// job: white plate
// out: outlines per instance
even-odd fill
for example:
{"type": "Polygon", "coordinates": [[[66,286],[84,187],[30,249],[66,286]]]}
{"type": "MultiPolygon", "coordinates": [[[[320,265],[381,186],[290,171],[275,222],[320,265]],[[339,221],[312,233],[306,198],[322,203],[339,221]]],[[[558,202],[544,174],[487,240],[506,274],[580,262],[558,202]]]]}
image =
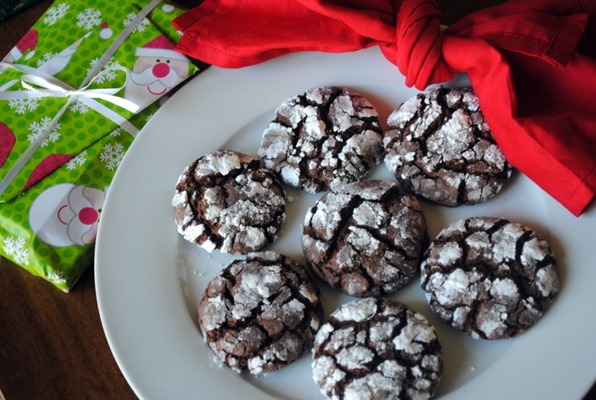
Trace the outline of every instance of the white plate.
{"type": "MultiPolygon", "coordinates": [[[[113,182],[102,216],[96,249],[95,278],[100,315],[109,344],[119,366],[136,394],[143,399],[243,398],[248,399],[278,398],[307,399],[322,398],[310,375],[310,354],[295,364],[260,378],[239,375],[220,365],[203,342],[197,327],[195,309],[206,282],[232,257],[208,253],[182,240],[176,232],[170,203],[176,179],[184,167],[200,155],[220,147],[256,154],[262,130],[272,118],[275,108],[288,98],[309,88],[325,84],[350,87],[366,95],[377,107],[384,121],[393,108],[416,92],[405,87],[400,74],[375,48],[355,53],[341,54],[305,53],[289,55],[250,68],[227,70],[212,67],[197,77],[162,107],[130,148],[113,182]]],[[[428,307],[417,280],[392,297],[404,302],[428,317],[436,326],[443,345],[445,369],[438,396],[448,399],[495,399],[514,398],[567,399],[580,398],[596,377],[596,322],[592,308],[596,302],[596,267],[593,255],[596,233],[596,211],[593,207],[580,218],[575,218],[523,176],[518,173],[499,196],[484,204],[470,207],[448,208],[424,205],[431,235],[458,219],[476,215],[502,216],[528,225],[550,241],[559,260],[562,290],[554,304],[536,326],[517,338],[498,341],[476,341],[452,329],[435,317],[428,307]]],[[[272,247],[304,262],[298,240],[305,210],[319,197],[288,189],[290,200],[283,236],[272,247]]],[[[326,315],[338,304],[350,299],[325,289],[326,315]]],[[[382,163],[372,176],[391,179],[382,163]]]]}

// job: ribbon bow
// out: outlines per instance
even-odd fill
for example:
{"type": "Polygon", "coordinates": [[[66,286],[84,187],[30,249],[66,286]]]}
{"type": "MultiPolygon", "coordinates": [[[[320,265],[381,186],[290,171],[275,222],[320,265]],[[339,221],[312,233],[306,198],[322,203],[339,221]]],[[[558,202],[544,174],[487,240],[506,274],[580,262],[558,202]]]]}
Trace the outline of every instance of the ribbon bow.
{"type": "MultiPolygon", "coordinates": [[[[101,99],[134,113],[139,110],[139,106],[128,100],[114,95],[125,87],[124,85],[116,88],[90,88],[93,82],[98,79],[101,75],[109,71],[105,70],[97,75],[86,85],[78,89],[76,89],[52,77],[44,77],[37,75],[25,75],[21,77],[21,83],[25,91],[13,91],[0,93],[0,99],[18,99],[44,97],[64,97],[68,98],[70,102],[77,100],[88,104],[89,102],[85,99],[101,99]]],[[[128,72],[125,68],[120,67],[109,69],[114,70],[119,70],[124,71],[128,76],[128,72]]]]}
{"type": "Polygon", "coordinates": [[[184,33],[176,49],[198,60],[222,67],[240,67],[262,62],[287,53],[307,50],[343,53],[378,45],[386,57],[406,76],[406,83],[422,90],[430,84],[448,81],[458,72],[467,72],[495,138],[509,161],[576,215],[580,215],[596,193],[596,102],[591,98],[596,91],[595,31],[587,21],[596,16],[596,0],[514,0],[470,14],[445,30],[441,25],[441,14],[434,0],[371,0],[366,2],[322,0],[262,0],[258,2],[247,0],[205,0],[202,4],[174,20],[174,25],[184,33]]]}
{"type": "Polygon", "coordinates": [[[28,99],[32,98],[51,97],[60,97],[68,99],[68,105],[75,101],[79,101],[87,105],[119,124],[123,122],[123,118],[107,109],[99,103],[91,99],[101,99],[134,113],[138,111],[140,107],[136,104],[128,100],[114,95],[125,87],[124,85],[116,88],[91,88],[93,82],[99,79],[102,75],[115,70],[123,71],[128,76],[129,71],[121,67],[112,67],[108,70],[104,70],[90,79],[88,83],[77,89],[45,73],[23,65],[14,65],[0,62],[0,67],[16,69],[27,73],[20,77],[20,83],[24,90],[10,91],[0,91],[0,100],[28,99]]]}
{"type": "MultiPolygon", "coordinates": [[[[79,88],[75,88],[43,72],[25,65],[16,65],[0,62],[0,67],[17,69],[25,73],[20,79],[21,85],[26,90],[10,91],[2,91],[11,86],[14,82],[6,83],[0,90],[0,100],[4,100],[47,97],[63,97],[68,99],[66,103],[53,117],[51,121],[44,130],[19,157],[0,182],[0,194],[4,193],[14,179],[50,133],[74,101],[79,101],[93,109],[112,121],[132,135],[138,134],[138,129],[122,116],[95,100],[101,99],[134,113],[141,109],[138,105],[126,99],[114,95],[124,88],[124,86],[113,88],[91,88],[92,83],[108,70],[101,71],[130,34],[161,0],[151,0],[130,22],[120,33],[88,73],[79,88]]],[[[111,67],[110,70],[120,70],[128,74],[128,70],[121,67],[111,67]]]]}

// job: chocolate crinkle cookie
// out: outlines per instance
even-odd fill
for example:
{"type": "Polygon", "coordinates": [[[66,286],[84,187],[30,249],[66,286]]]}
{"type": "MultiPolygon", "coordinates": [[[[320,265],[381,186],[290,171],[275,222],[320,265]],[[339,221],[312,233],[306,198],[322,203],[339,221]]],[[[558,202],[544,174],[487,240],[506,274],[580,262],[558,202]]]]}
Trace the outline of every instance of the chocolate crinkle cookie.
{"type": "Polygon", "coordinates": [[[307,260],[317,274],[328,283],[345,294],[362,297],[380,296],[393,292],[409,283],[418,270],[419,262],[427,240],[427,225],[419,202],[414,196],[401,194],[397,184],[381,180],[366,180],[359,182],[337,186],[334,190],[323,195],[305,216],[302,239],[303,252],[307,260]]]}
{"type": "Polygon", "coordinates": [[[281,225],[285,219],[285,194],[281,183],[272,171],[261,167],[259,158],[228,150],[217,150],[199,158],[185,169],[178,180],[172,202],[178,231],[185,239],[198,245],[210,252],[217,249],[224,253],[242,254],[263,249],[266,245],[277,239],[281,225]]]}
{"type": "Polygon", "coordinates": [[[560,287],[554,255],[547,242],[530,229],[502,218],[476,217],[456,222],[445,229],[431,242],[421,265],[421,286],[426,292],[431,309],[456,328],[475,338],[495,339],[512,337],[520,334],[535,324],[552,302],[560,287]]]}
{"type": "Polygon", "coordinates": [[[356,181],[366,175],[373,166],[380,162],[383,155],[382,130],[380,126],[377,111],[365,97],[348,89],[329,86],[324,86],[309,90],[286,101],[277,109],[275,118],[264,131],[258,155],[262,157],[266,166],[276,171],[285,184],[313,193],[329,189],[338,184],[356,181]]]}
{"type": "Polygon", "coordinates": [[[341,306],[331,314],[327,323],[322,326],[315,338],[312,367],[314,380],[319,384],[322,393],[330,399],[429,399],[436,391],[442,374],[443,362],[440,343],[433,327],[424,316],[397,302],[386,299],[364,298],[341,306]]]}
{"type": "Polygon", "coordinates": [[[234,261],[221,271],[208,285],[199,303],[199,326],[204,339],[219,358],[232,369],[238,372],[247,370],[254,375],[276,370],[293,362],[311,348],[314,336],[320,325],[322,317],[322,309],[317,288],[304,267],[291,259],[278,253],[269,251],[249,254],[246,259],[234,261]]]}
{"type": "Polygon", "coordinates": [[[495,196],[512,173],[512,168],[505,158],[495,141],[479,107],[478,99],[471,89],[463,88],[435,88],[419,94],[409,99],[388,117],[388,127],[384,139],[386,165],[400,183],[411,192],[434,203],[447,206],[481,203],[495,196]]]}

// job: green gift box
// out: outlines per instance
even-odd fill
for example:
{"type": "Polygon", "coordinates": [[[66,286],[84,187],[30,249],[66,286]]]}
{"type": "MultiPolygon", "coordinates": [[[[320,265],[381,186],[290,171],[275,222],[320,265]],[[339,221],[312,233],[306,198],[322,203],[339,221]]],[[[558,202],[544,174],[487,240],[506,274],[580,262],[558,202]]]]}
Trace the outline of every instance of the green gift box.
{"type": "MultiPolygon", "coordinates": [[[[111,181],[118,166],[134,137],[118,127],[94,143],[45,177],[38,183],[13,200],[0,205],[0,254],[31,273],[47,280],[62,290],[67,292],[71,289],[87,267],[92,262],[95,239],[105,197],[111,181]]],[[[160,105],[155,103],[129,121],[140,129],[160,105]]]]}
{"type": "Polygon", "coordinates": [[[148,117],[153,114],[171,91],[198,72],[199,68],[173,48],[180,35],[171,25],[171,20],[185,11],[171,4],[154,0],[131,0],[123,2],[70,0],[55,2],[6,56],[0,66],[0,254],[32,273],[48,280],[64,291],[69,291],[92,259],[96,231],[105,195],[119,162],[148,117]]]}

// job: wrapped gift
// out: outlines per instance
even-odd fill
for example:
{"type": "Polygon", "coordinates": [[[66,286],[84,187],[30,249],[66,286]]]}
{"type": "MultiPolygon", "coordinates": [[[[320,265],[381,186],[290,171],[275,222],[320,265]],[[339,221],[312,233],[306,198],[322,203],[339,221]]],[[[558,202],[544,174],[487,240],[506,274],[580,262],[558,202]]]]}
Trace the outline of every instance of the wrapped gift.
{"type": "MultiPolygon", "coordinates": [[[[69,291],[92,261],[95,239],[105,197],[111,181],[118,166],[134,137],[120,128],[116,128],[52,172],[21,195],[6,203],[0,205],[0,254],[35,275],[45,279],[64,291],[69,291]]],[[[160,105],[156,102],[132,118],[129,122],[140,129],[160,105]]]]}
{"type": "Polygon", "coordinates": [[[65,291],[69,291],[92,259],[96,231],[106,191],[121,159],[137,133],[170,92],[199,71],[198,67],[173,48],[181,34],[171,26],[171,20],[184,11],[171,4],[154,0],[130,0],[121,2],[71,0],[55,2],[0,63],[0,254],[32,273],[46,279],[65,291]]]}

